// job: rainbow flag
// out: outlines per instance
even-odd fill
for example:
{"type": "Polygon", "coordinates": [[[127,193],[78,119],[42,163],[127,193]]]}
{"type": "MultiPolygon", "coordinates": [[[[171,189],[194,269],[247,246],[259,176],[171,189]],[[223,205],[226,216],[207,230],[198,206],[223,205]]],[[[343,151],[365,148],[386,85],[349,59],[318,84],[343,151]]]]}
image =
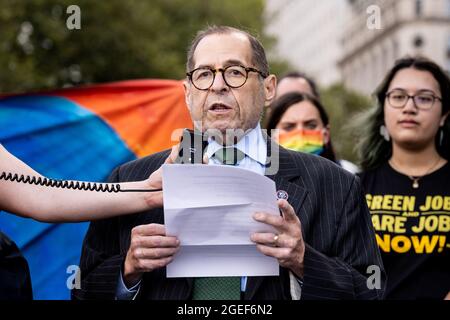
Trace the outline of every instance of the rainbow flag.
{"type": "MultiPolygon", "coordinates": [[[[192,123],[185,103],[184,92],[181,81],[169,80],[133,80],[43,92],[0,96],[0,143],[11,153],[45,176],[57,179],[72,179],[88,181],[104,181],[115,167],[128,161],[157,152],[170,147],[177,141],[177,137],[172,135],[175,129],[192,128],[192,123]]],[[[0,213],[0,230],[9,236],[18,244],[29,263],[35,299],[70,299],[70,291],[65,282],[72,273],[67,268],[72,265],[78,265],[82,242],[88,223],[70,224],[46,224],[4,213],[0,213]]]]}
{"type": "Polygon", "coordinates": [[[279,138],[279,144],[284,147],[291,150],[314,154],[320,154],[323,150],[323,135],[322,131],[318,130],[296,130],[285,133],[280,133],[279,138]]]}

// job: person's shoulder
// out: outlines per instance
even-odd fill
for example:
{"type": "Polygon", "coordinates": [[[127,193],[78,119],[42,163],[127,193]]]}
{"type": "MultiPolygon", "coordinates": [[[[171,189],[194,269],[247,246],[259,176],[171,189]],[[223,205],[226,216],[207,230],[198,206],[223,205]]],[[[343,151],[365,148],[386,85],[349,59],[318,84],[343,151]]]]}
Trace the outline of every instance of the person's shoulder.
{"type": "Polygon", "coordinates": [[[354,174],[344,169],[334,162],[330,160],[320,156],[305,153],[288,151],[288,153],[292,160],[291,161],[295,164],[293,168],[288,171],[293,172],[294,169],[298,177],[295,182],[310,191],[315,197],[319,197],[326,190],[330,190],[327,192],[332,192],[336,195],[346,195],[352,190],[359,190],[361,186],[359,178],[354,174]]]}
{"type": "Polygon", "coordinates": [[[128,172],[137,170],[141,170],[145,171],[149,173],[157,169],[162,165],[169,155],[171,150],[167,149],[147,156],[130,161],[123,164],[118,167],[117,170],[122,173],[124,172],[128,172]]]}
{"type": "Polygon", "coordinates": [[[358,166],[351,162],[347,160],[341,159],[339,160],[338,161],[339,165],[344,169],[354,174],[356,174],[360,171],[358,167],[358,166]]]}
{"type": "Polygon", "coordinates": [[[392,170],[389,166],[388,162],[384,162],[377,166],[369,169],[364,169],[359,172],[358,175],[362,181],[363,180],[368,179],[372,177],[376,176],[380,174],[380,172],[391,172],[392,170]]]}
{"type": "Polygon", "coordinates": [[[446,175],[450,174],[450,161],[447,160],[447,163],[442,167],[442,171],[446,174],[448,174],[446,175]]]}
{"type": "Polygon", "coordinates": [[[334,162],[321,156],[289,150],[283,150],[292,158],[295,164],[297,170],[301,173],[305,173],[313,178],[325,179],[328,180],[335,177],[351,181],[355,179],[355,175],[352,173],[344,169],[340,166],[334,162]]]}

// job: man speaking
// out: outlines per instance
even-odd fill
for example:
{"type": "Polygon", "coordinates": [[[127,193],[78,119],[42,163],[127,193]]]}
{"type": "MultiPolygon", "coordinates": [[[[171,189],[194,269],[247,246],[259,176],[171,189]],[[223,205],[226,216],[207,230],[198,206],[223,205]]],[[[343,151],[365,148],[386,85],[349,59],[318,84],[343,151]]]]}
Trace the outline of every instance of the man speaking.
{"type": "MultiPolygon", "coordinates": [[[[254,220],[273,226],[275,233],[255,233],[250,236],[261,253],[276,258],[280,266],[280,276],[254,277],[166,278],[166,267],[176,256],[181,244],[176,237],[166,235],[163,218],[163,207],[140,214],[92,222],[84,241],[80,265],[82,280],[81,288],[72,292],[74,299],[241,299],[249,300],[328,299],[375,299],[381,297],[384,285],[384,272],[368,211],[358,178],[323,158],[286,150],[280,147],[277,160],[278,170],[268,174],[286,199],[277,201],[282,215],[275,216],[260,212],[254,214],[254,220]],[[368,285],[368,266],[376,266],[380,272],[379,276],[381,285],[375,287],[368,285]]],[[[195,127],[200,131],[214,130],[220,133],[218,138],[208,144],[206,152],[210,164],[236,165],[265,175],[270,171],[266,166],[272,142],[262,132],[259,122],[265,104],[270,102],[275,95],[276,77],[270,74],[264,49],[258,40],[246,32],[229,27],[211,27],[198,33],[188,52],[185,88],[186,100],[195,127]],[[234,161],[228,161],[230,152],[234,161]]],[[[159,168],[168,156],[169,150],[119,166],[110,176],[110,182],[141,180],[159,168]]]]}

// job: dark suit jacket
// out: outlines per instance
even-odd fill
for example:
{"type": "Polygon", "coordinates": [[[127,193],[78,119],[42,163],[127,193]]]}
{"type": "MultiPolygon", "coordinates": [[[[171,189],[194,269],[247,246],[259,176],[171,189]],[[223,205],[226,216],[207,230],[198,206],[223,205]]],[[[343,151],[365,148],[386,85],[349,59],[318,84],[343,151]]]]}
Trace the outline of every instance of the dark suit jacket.
{"type": "MultiPolygon", "coordinates": [[[[381,284],[384,289],[384,270],[376,242],[368,209],[357,177],[340,168],[332,162],[317,156],[289,151],[280,147],[280,167],[278,173],[268,177],[275,181],[277,189],[286,191],[289,196],[288,202],[293,206],[302,224],[304,238],[306,245],[304,260],[304,275],[302,293],[302,299],[373,299],[380,298],[383,290],[369,289],[367,285],[367,278],[372,274],[367,272],[368,265],[376,265],[381,267],[381,284]]],[[[91,223],[83,244],[80,266],[82,278],[81,289],[72,291],[72,299],[114,299],[120,270],[129,247],[131,229],[137,225],[153,223],[163,224],[163,209],[159,208],[138,214],[118,217],[91,223]]],[[[193,280],[182,278],[165,278],[165,267],[144,275],[138,299],[190,299],[193,280]]],[[[286,269],[280,268],[280,277],[249,277],[244,299],[291,299],[289,288],[289,275],[286,269]]],[[[123,165],[115,169],[110,177],[109,182],[143,180],[162,165],[169,154],[168,150],[123,165]]]]}
{"type": "Polygon", "coordinates": [[[0,300],[32,300],[33,298],[31,281],[28,263],[19,250],[16,244],[12,241],[4,234],[0,232],[0,300]]]}

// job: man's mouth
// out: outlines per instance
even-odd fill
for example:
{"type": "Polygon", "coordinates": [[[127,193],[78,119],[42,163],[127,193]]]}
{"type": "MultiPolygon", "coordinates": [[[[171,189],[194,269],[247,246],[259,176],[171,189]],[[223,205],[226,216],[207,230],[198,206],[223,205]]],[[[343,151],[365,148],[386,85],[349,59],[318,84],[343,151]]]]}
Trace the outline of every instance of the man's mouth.
{"type": "Polygon", "coordinates": [[[214,103],[208,108],[208,112],[209,111],[216,113],[224,113],[229,111],[233,109],[229,106],[221,103],[214,103]]]}

